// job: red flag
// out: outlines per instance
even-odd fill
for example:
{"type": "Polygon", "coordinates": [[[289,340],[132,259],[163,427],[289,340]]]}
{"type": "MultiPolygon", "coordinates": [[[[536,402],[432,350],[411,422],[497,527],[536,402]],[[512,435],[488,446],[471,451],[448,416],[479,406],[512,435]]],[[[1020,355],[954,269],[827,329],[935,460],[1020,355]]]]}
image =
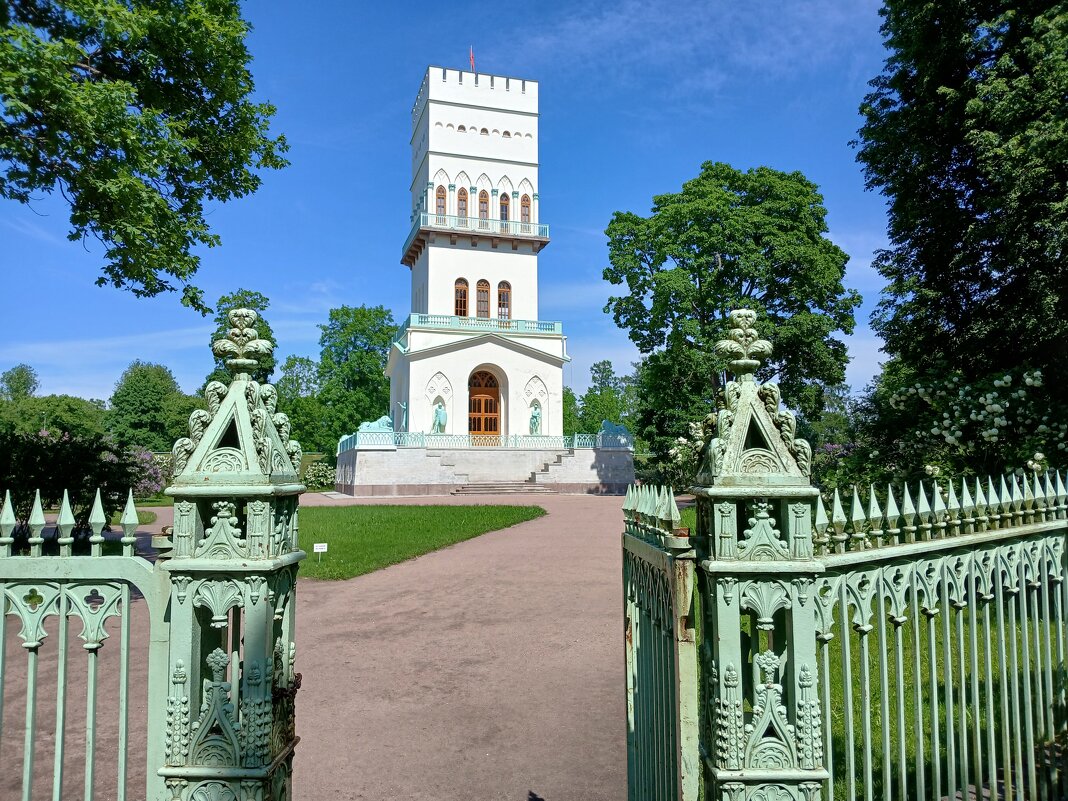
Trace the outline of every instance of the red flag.
{"type": "Polygon", "coordinates": [[[473,73],[475,70],[475,60],[473,52],[473,46],[471,46],[469,52],[469,58],[471,70],[473,73]]]}

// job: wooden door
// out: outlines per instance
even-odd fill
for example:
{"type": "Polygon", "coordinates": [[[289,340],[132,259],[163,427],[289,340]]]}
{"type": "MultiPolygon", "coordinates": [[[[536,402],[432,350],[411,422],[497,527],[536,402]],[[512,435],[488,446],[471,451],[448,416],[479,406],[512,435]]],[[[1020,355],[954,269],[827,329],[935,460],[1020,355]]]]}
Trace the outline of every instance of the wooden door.
{"type": "Polygon", "coordinates": [[[498,445],[500,441],[500,389],[496,378],[490,372],[480,371],[472,375],[469,385],[469,431],[473,445],[498,445]]]}

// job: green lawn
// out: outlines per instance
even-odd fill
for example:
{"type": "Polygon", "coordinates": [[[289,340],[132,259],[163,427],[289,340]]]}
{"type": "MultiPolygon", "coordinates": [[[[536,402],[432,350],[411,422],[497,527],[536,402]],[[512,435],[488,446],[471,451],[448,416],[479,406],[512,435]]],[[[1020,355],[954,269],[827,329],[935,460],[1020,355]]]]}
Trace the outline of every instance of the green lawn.
{"type": "MultiPolygon", "coordinates": [[[[137,508],[138,521],[140,525],[146,525],[155,522],[157,516],[155,512],[145,510],[141,508],[137,508]]],[[[124,509],[120,509],[113,513],[109,524],[113,527],[120,526],[124,509]]]]}
{"type": "Polygon", "coordinates": [[[534,506],[503,506],[491,505],[447,506],[383,505],[378,506],[320,507],[302,507],[300,511],[300,536],[302,547],[309,555],[300,568],[300,576],[332,580],[345,579],[371,572],[489,532],[543,516],[544,509],[534,506]],[[312,546],[317,542],[326,542],[330,548],[320,561],[312,546]]]}

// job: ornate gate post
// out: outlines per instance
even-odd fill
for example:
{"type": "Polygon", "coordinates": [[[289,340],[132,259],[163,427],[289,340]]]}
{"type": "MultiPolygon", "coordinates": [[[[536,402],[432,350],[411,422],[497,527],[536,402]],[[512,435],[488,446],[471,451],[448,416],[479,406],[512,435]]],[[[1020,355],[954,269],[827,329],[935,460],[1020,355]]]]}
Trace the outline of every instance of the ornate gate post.
{"type": "Polygon", "coordinates": [[[717,351],[732,358],[729,366],[736,379],[725,386],[725,407],[705,420],[706,438],[695,492],[698,506],[699,589],[705,616],[700,656],[703,688],[700,734],[708,797],[726,801],[815,801],[828,775],[823,767],[823,734],[817,680],[815,601],[810,592],[822,566],[813,558],[812,515],[818,492],[810,483],[811,447],[796,436],[794,415],[781,409],[778,386],[757,383],[754,374],[760,363],[753,357],[770,355],[772,346],[754,330],[755,312],[732,311],[730,339],[717,343],[717,351]]]}
{"type": "Polygon", "coordinates": [[[295,592],[298,563],[306,555],[299,549],[297,518],[301,448],[289,435],[289,419],[277,410],[274,386],[256,383],[249,374],[259,356],[271,353],[274,343],[258,338],[253,310],[230,311],[231,330],[212,346],[234,375],[229,387],[215,380],[205,387],[206,410],[194,410],[189,419],[189,435],[174,443],[174,480],[165,492],[174,498],[173,538],[160,541],[162,566],[170,576],[170,654],[165,729],[166,764],[158,771],[173,801],[284,801],[289,798],[292,758],[297,739],[294,728],[294,698],[301,676],[294,672],[295,592]]]}

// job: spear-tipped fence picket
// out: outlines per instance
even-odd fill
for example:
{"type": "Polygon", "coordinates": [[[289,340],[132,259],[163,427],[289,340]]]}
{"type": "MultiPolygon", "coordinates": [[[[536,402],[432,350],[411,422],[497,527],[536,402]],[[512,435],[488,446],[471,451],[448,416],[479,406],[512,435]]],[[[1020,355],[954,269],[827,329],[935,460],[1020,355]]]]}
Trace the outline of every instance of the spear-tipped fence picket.
{"type": "Polygon", "coordinates": [[[13,747],[3,703],[24,690],[24,730],[20,752],[21,770],[0,771],[0,798],[94,798],[94,794],[157,801],[283,801],[292,798],[291,775],[295,744],[295,698],[301,679],[295,668],[295,599],[297,566],[304,555],[299,546],[298,514],[300,446],[289,438],[290,420],[276,409],[276,389],[253,381],[248,372],[274,345],[256,336],[254,311],[233,310],[230,330],[213,348],[235,375],[229,386],[211,381],[205,388],[206,408],[193,411],[187,436],[174,443],[176,473],[167,493],[175,499],[172,535],[155,538],[156,562],[134,553],[137,513],[130,496],[121,519],[120,554],[112,554],[102,533],[107,522],[99,492],[89,517],[88,555],[74,552],[76,521],[65,493],[55,525],[55,554],[46,554],[46,520],[39,493],[21,526],[7,494],[0,515],[0,735],[0,749],[13,747]],[[84,716],[74,721],[68,690],[80,670],[85,682],[84,716]],[[71,648],[68,621],[80,620],[82,649],[71,648]],[[54,712],[53,735],[42,738],[42,711],[54,712]],[[118,617],[119,641],[105,647],[110,619],[118,617]],[[53,776],[34,768],[42,753],[52,758],[53,776]],[[145,716],[145,727],[131,735],[130,712],[145,716]],[[116,771],[106,778],[97,767],[103,759],[116,771]],[[55,675],[54,692],[41,693],[41,684],[55,675]],[[143,777],[143,791],[131,789],[134,772],[143,777]],[[145,750],[139,765],[129,757],[137,745],[145,750]],[[133,667],[145,678],[131,689],[133,667]],[[84,736],[71,736],[72,720],[84,736]]]}
{"type": "Polygon", "coordinates": [[[810,481],[811,448],[794,436],[795,420],[779,406],[778,388],[755,383],[756,358],[772,351],[752,327],[755,314],[732,312],[731,339],[719,344],[737,378],[724,388],[725,407],[714,417],[698,470],[696,531],[679,538],[674,504],[661,488],[632,487],[624,504],[624,590],[627,618],[628,779],[630,801],[815,801],[819,799],[1039,799],[1068,800],[1068,478],[1061,472],[923,481],[905,486],[852,488],[823,497],[810,481]]]}
{"type": "MultiPolygon", "coordinates": [[[[40,653],[47,636],[46,621],[57,621],[54,659],[57,678],[48,698],[56,710],[51,752],[53,764],[53,799],[63,798],[64,782],[74,763],[80,764],[84,798],[92,798],[99,782],[98,719],[106,713],[108,733],[114,732],[116,748],[105,755],[117,770],[115,798],[126,799],[130,726],[131,590],[147,598],[153,623],[162,624],[163,606],[150,600],[159,596],[159,580],[149,562],[134,555],[138,519],[131,492],[121,516],[120,554],[104,555],[104,528],[108,524],[99,489],[88,517],[88,555],[74,555],[76,521],[65,490],[54,526],[55,556],[44,555],[48,527],[39,490],[23,525],[28,534],[22,552],[15,552],[17,521],[10,493],[6,491],[0,517],[0,603],[5,614],[22,624],[18,634],[24,656],[24,672],[8,662],[16,658],[8,646],[8,627],[0,624],[0,688],[9,687],[11,668],[26,675],[21,770],[8,772],[8,782],[21,778],[21,798],[27,801],[34,795],[35,759],[40,748],[39,731],[46,722],[40,719],[40,653]],[[117,672],[117,698],[98,699],[101,653],[107,635],[106,620],[119,617],[117,672]],[[80,668],[85,677],[84,726],[80,757],[69,753],[67,723],[70,713],[67,684],[80,668]],[[67,619],[80,620],[82,649],[71,649],[67,619]]],[[[0,735],[4,732],[3,702],[0,698],[0,735]]]]}
{"type": "Polygon", "coordinates": [[[696,790],[696,774],[693,760],[697,743],[697,683],[694,621],[691,612],[695,553],[690,545],[689,531],[678,528],[682,519],[673,492],[669,487],[631,486],[624,499],[623,572],[626,642],[628,783],[632,790],[632,798],[676,798],[696,790]]]}
{"type": "Polygon", "coordinates": [[[830,516],[822,497],[817,499],[814,526],[816,533],[814,541],[816,555],[824,555],[873,549],[892,545],[969,535],[1011,527],[1062,519],[1068,506],[1065,478],[1060,472],[1052,471],[1025,477],[1010,475],[983,478],[972,477],[941,481],[936,479],[882,489],[872,485],[863,491],[855,486],[845,492],[846,502],[837,488],[829,493],[830,516]]]}

